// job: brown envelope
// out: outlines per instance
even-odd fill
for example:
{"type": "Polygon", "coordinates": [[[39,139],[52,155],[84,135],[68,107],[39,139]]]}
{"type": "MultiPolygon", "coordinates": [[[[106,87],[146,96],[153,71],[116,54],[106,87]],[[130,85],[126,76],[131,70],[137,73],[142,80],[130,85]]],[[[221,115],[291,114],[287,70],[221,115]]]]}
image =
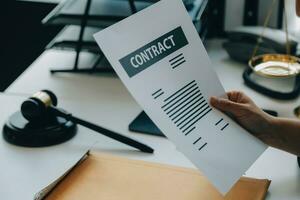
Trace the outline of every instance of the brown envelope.
{"type": "Polygon", "coordinates": [[[261,180],[242,177],[228,194],[224,197],[209,183],[207,179],[196,170],[184,168],[132,160],[106,155],[92,153],[82,163],[70,172],[65,178],[46,198],[46,200],[225,200],[262,200],[265,198],[270,182],[269,180],[261,180]]]}

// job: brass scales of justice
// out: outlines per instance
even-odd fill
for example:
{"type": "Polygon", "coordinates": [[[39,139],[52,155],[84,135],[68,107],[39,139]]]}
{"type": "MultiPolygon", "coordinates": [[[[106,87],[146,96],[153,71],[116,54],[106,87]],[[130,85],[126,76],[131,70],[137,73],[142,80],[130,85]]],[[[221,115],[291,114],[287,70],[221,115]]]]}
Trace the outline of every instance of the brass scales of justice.
{"type": "MultiPolygon", "coordinates": [[[[284,23],[285,27],[286,45],[286,54],[270,53],[268,54],[256,55],[263,37],[264,36],[264,32],[268,24],[273,11],[275,7],[276,0],[273,0],[263,25],[263,29],[261,34],[258,39],[255,47],[253,51],[252,56],[249,61],[248,65],[252,70],[256,74],[263,77],[272,78],[288,78],[298,76],[300,73],[300,58],[291,55],[291,49],[289,40],[289,36],[287,18],[287,14],[286,3],[284,3],[284,23]]],[[[294,113],[297,118],[300,118],[300,105],[294,109],[294,113]]]]}
{"type": "Polygon", "coordinates": [[[258,75],[265,77],[274,78],[285,78],[297,76],[300,72],[300,59],[297,57],[291,55],[291,50],[289,41],[289,37],[287,21],[287,17],[286,6],[284,2],[284,15],[285,13],[284,20],[285,27],[286,43],[286,54],[279,54],[275,53],[269,54],[256,55],[260,44],[264,35],[264,31],[269,22],[271,16],[275,6],[276,0],[273,0],[271,7],[265,19],[262,32],[257,41],[256,47],[254,48],[252,56],[248,63],[249,67],[258,75]]]}

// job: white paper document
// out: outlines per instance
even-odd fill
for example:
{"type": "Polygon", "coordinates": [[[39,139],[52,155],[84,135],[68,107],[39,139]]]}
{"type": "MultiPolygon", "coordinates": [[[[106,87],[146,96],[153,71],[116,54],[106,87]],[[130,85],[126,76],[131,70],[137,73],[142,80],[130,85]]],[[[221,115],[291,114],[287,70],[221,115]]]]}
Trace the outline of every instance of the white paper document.
{"type": "Polygon", "coordinates": [[[210,106],[208,97],[215,96],[224,96],[225,92],[221,85],[197,32],[181,0],[162,0],[157,3],[96,34],[95,39],[116,72],[135,99],[140,104],[147,114],[162,131],[195,165],[212,183],[221,193],[225,194],[263,152],[268,147],[255,138],[227,116],[210,106]]]}

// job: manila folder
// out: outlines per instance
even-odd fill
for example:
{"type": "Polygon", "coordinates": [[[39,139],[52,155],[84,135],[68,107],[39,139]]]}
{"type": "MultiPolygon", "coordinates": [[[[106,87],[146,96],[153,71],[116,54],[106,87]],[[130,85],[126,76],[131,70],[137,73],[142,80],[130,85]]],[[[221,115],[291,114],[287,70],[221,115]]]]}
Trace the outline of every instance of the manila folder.
{"type": "Polygon", "coordinates": [[[271,181],[265,180],[242,177],[226,195],[225,197],[220,194],[198,170],[185,168],[152,163],[143,161],[131,160],[123,158],[95,153],[91,152],[87,158],[71,171],[54,189],[46,198],[46,200],[131,200],[242,200],[264,200],[271,181]]]}

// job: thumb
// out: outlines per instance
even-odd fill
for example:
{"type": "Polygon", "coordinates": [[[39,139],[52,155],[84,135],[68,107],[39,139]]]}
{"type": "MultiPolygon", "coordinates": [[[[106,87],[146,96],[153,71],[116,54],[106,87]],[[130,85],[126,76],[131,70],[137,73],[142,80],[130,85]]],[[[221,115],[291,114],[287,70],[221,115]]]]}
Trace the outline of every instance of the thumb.
{"type": "Polygon", "coordinates": [[[235,114],[237,112],[241,109],[241,105],[238,103],[231,101],[227,99],[214,97],[211,97],[210,102],[212,106],[221,111],[224,112],[235,114]]]}

